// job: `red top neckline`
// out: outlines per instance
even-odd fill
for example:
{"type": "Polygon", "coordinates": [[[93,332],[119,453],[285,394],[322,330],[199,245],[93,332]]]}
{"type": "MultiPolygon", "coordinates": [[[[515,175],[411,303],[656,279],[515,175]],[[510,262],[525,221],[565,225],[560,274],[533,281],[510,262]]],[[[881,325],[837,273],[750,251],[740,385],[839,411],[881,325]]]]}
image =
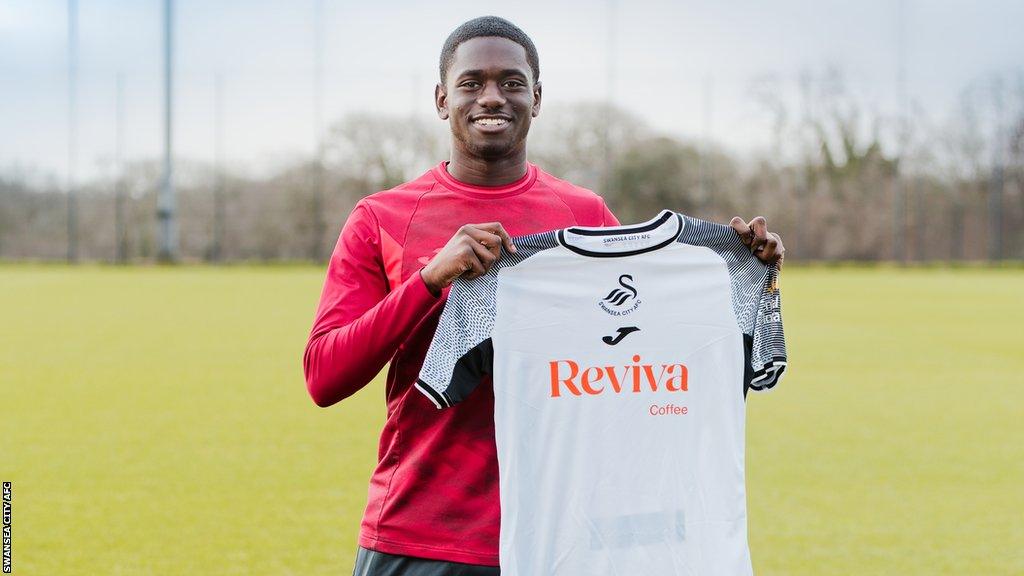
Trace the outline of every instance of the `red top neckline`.
{"type": "Polygon", "coordinates": [[[527,162],[527,172],[523,177],[511,183],[505,185],[492,187],[471,185],[457,180],[448,173],[447,168],[448,161],[442,161],[432,169],[435,178],[443,185],[453,191],[477,198],[491,199],[508,197],[523,193],[533,185],[537,178],[538,169],[534,164],[527,162]]]}

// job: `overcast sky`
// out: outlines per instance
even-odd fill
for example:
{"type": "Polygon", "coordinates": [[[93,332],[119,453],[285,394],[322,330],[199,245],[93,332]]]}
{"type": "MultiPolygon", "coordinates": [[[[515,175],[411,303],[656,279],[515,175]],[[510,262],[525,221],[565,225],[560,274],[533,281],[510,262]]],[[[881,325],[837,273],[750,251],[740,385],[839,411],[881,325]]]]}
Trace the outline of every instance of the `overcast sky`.
{"type": "MultiPolygon", "coordinates": [[[[695,140],[705,136],[741,152],[769,145],[766,115],[750,95],[757,78],[772,77],[794,92],[801,71],[842,70],[850,92],[867,107],[887,115],[898,109],[899,4],[897,0],[663,1],[546,1],[358,2],[324,0],[324,114],[328,123],[355,109],[430,117],[439,49],[448,33],[463,20],[488,13],[510,18],[531,36],[539,49],[546,104],[611,98],[664,132],[695,140]]],[[[177,0],[176,5],[176,61],[175,150],[181,156],[203,160],[214,157],[215,77],[223,76],[225,148],[230,163],[256,169],[310,153],[315,141],[313,94],[315,0],[177,0]]],[[[115,144],[116,77],[124,74],[125,152],[128,159],[159,157],[161,147],[161,2],[157,0],[79,0],[79,175],[84,178],[109,172],[115,144]]],[[[0,0],[0,170],[18,167],[52,171],[62,179],[68,165],[68,2],[55,0],[0,0]]],[[[951,114],[964,87],[994,74],[1021,74],[1024,69],[1024,1],[906,0],[905,11],[907,89],[910,97],[935,119],[951,114]]]]}

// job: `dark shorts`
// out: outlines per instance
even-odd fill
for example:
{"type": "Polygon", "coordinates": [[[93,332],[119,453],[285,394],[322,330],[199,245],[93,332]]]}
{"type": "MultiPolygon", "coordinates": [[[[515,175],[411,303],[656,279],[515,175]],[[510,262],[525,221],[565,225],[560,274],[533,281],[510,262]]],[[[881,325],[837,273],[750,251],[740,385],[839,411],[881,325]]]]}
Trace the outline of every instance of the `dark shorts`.
{"type": "Polygon", "coordinates": [[[498,567],[466,564],[393,555],[365,549],[359,546],[357,553],[353,576],[499,576],[500,572],[498,567]]]}

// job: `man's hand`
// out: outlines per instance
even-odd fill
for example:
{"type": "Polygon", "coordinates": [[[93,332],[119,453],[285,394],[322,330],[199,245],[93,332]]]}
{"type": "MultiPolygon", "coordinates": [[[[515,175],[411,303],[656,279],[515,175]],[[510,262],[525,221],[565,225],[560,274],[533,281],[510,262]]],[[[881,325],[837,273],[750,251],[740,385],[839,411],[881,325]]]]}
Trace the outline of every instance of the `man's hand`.
{"type": "Polygon", "coordinates": [[[776,264],[780,270],[783,264],[785,250],[780,236],[767,230],[766,219],[761,216],[755,217],[748,224],[740,216],[732,218],[730,224],[739,235],[744,244],[749,247],[754,255],[767,264],[776,264]]]}
{"type": "Polygon", "coordinates": [[[461,227],[431,261],[420,272],[422,279],[430,291],[437,296],[458,277],[463,276],[467,279],[473,279],[486,273],[490,267],[500,256],[502,245],[513,254],[516,250],[511,238],[499,222],[479,224],[468,224],[461,227]]]}

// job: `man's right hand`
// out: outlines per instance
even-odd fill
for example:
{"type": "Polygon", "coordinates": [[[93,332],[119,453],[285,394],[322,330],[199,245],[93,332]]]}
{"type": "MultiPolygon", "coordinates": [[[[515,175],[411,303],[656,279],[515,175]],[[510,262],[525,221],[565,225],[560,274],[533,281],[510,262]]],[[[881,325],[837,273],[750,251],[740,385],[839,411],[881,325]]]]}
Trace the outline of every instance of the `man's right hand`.
{"type": "Polygon", "coordinates": [[[467,279],[473,279],[486,273],[490,267],[500,256],[502,245],[511,253],[517,252],[511,238],[499,222],[479,224],[468,224],[461,227],[438,253],[420,272],[422,279],[430,291],[437,296],[458,277],[463,276],[467,279]]]}

